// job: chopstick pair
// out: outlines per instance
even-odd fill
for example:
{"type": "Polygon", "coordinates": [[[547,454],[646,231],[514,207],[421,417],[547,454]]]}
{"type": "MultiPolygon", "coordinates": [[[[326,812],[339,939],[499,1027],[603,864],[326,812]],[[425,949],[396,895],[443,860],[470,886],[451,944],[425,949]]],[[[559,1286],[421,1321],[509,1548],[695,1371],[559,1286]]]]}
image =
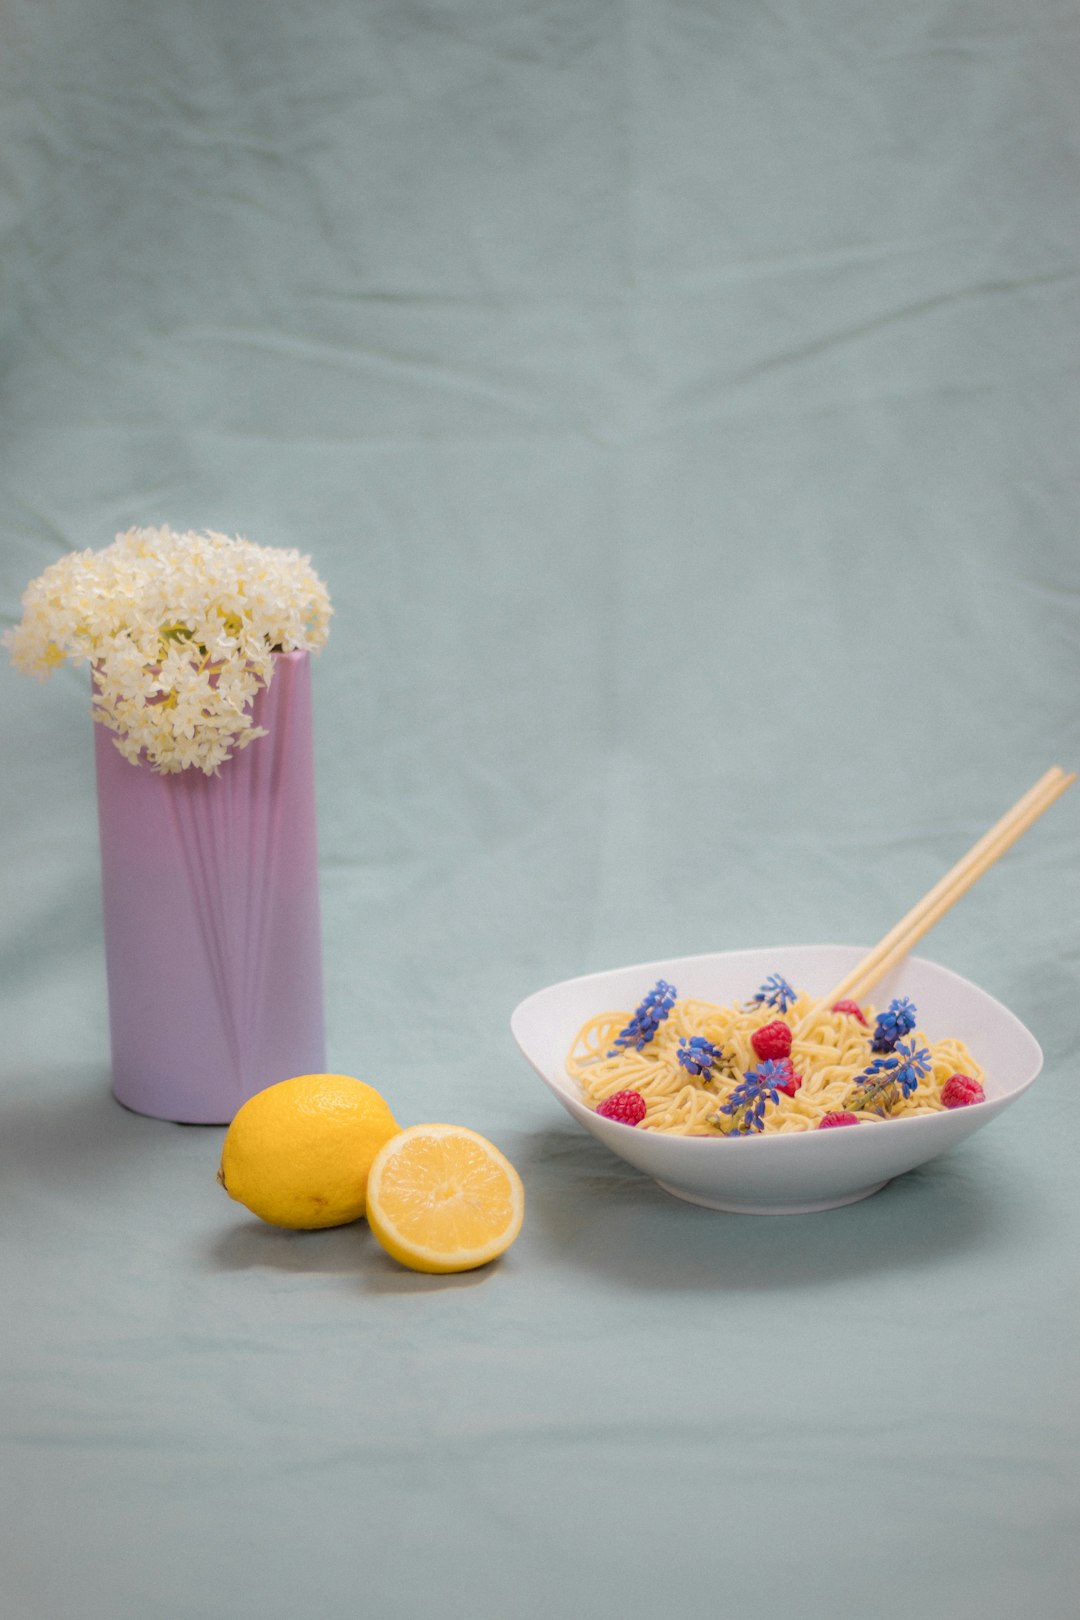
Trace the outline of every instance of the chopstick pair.
{"type": "Polygon", "coordinates": [[[1053,766],[970,849],[830,992],[818,1001],[799,1025],[802,1030],[821,1010],[844,998],[857,1000],[864,996],[910,951],[914,945],[1020,837],[1076,779],[1075,773],[1066,774],[1060,767],[1053,766]]]}

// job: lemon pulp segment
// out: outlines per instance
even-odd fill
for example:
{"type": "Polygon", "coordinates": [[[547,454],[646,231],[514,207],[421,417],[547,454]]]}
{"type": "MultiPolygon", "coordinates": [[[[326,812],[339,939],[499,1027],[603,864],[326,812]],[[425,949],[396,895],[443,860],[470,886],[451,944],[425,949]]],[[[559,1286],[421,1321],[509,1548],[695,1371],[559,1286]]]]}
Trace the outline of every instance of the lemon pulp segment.
{"type": "Polygon", "coordinates": [[[384,1145],[373,1160],[368,1186],[367,1217],[374,1235],[394,1258],[413,1269],[431,1272],[450,1272],[471,1269],[489,1262],[507,1249],[520,1232],[524,1211],[524,1189],[516,1170],[494,1145],[474,1131],[452,1125],[430,1124],[407,1127],[384,1145]]]}

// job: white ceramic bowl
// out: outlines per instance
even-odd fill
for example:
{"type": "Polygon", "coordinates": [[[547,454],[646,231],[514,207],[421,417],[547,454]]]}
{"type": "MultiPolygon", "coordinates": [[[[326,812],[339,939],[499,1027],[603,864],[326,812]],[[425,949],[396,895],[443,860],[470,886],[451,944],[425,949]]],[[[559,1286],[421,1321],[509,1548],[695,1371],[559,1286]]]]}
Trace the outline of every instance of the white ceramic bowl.
{"type": "Polygon", "coordinates": [[[674,1196],[718,1210],[762,1214],[803,1213],[831,1208],[867,1197],[893,1178],[941,1154],[995,1118],[1036,1080],[1044,1058],[1036,1039],[1006,1007],[972,983],[927,959],[911,956],[876,986],[870,998],[880,1008],[900,994],[915,1002],[920,1028],[931,1041],[953,1035],[966,1043],[985,1071],[985,1102],[936,1114],[832,1130],[726,1138],[683,1137],[643,1131],[597,1115],[583,1100],[576,1084],[567,1076],[564,1059],[579,1028],[590,1017],[608,1009],[634,1009],[660,977],[675,985],[679,995],[727,1004],[748,1000],[771,973],[781,973],[795,988],[823,996],[867,953],[859,946],[803,945],[710,954],[647,963],[559,982],[528,997],[513,1012],[510,1028],[524,1055],[565,1110],[615,1154],[648,1175],[674,1196]]]}

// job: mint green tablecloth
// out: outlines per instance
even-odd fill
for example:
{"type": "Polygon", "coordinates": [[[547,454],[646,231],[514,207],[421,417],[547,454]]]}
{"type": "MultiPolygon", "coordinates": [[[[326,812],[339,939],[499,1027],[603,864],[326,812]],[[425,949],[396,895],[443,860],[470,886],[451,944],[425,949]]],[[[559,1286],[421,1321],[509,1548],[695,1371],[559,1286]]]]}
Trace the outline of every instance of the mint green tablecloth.
{"type": "Polygon", "coordinates": [[[1072,1620],[1078,1565],[1078,795],[1068,795],[935,931],[923,949],[1010,1004],[1045,1046],[1046,1072],[1018,1107],[971,1143],[854,1207],[783,1221],[716,1215],[670,1199],[576,1130],[527,1070],[508,1033],[515,1002],[545,982],[630,961],[752,944],[876,939],[1049,764],[1080,759],[1077,423],[1080,367],[1080,12],[1059,0],[658,4],[227,0],[12,0],[0,6],[0,582],[7,625],[26,582],[55,557],[140,522],[215,528],[309,551],[332,590],[337,617],[314,678],[330,1065],[378,1084],[402,1119],[459,1119],[497,1140],[524,1175],[529,1211],[519,1244],[492,1270],[442,1282],[395,1269],[362,1226],[301,1236],[259,1226],[214,1185],[222,1129],[174,1126],[129,1114],[111,1100],[88,696],[78,672],[40,687],[2,670],[0,1608],[5,1620],[537,1620],[545,1618],[1072,1620]]]}

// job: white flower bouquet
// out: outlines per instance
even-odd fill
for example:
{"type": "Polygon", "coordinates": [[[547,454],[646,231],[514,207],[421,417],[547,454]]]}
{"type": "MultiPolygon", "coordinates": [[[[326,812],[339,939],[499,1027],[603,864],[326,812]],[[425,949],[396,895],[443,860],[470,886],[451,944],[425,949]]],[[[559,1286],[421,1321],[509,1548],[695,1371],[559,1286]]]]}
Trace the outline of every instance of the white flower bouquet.
{"type": "Polygon", "coordinates": [[[93,671],[93,717],[113,731],[117,749],[134,764],[144,757],[156,772],[168,775],[194,766],[211,776],[235,752],[266,733],[251,718],[254,695],[272,681],[275,654],[318,649],[326,642],[332,609],[326,587],[297,550],[264,547],[216,533],[177,533],[167,527],[129,529],[103,550],[72,553],[49,566],[23,594],[23,620],[2,637],[18,670],[44,678],[63,662],[88,663],[93,671]]]}

